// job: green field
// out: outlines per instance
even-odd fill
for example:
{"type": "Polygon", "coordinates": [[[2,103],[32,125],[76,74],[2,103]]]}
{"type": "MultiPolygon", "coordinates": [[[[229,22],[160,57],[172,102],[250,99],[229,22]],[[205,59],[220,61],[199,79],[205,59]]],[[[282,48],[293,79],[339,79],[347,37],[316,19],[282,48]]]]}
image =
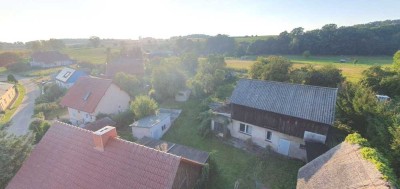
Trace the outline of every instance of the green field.
{"type": "MultiPolygon", "coordinates": [[[[301,56],[297,55],[283,55],[294,63],[293,67],[298,68],[310,64],[314,65],[315,67],[319,67],[326,64],[334,64],[337,68],[341,69],[343,74],[348,81],[356,82],[360,80],[362,72],[368,68],[373,65],[377,65],[388,66],[392,63],[392,57],[388,56],[359,56],[345,57],[348,58],[358,59],[358,64],[348,63],[338,63],[339,60],[344,57],[338,56],[315,56],[308,58],[301,56]]],[[[253,60],[246,60],[230,59],[226,59],[227,67],[237,69],[244,69],[248,70],[255,61],[253,60]]]]}
{"type": "Polygon", "coordinates": [[[232,188],[236,180],[240,182],[239,188],[255,188],[255,182],[256,180],[262,183],[270,189],[279,188],[295,188],[298,169],[304,164],[299,161],[271,155],[262,161],[254,155],[244,151],[222,143],[221,141],[215,138],[208,138],[202,139],[197,133],[200,122],[196,119],[200,111],[199,105],[201,100],[191,99],[184,103],[180,103],[173,101],[168,101],[159,106],[166,108],[177,108],[183,110],[180,116],[166,134],[164,135],[163,140],[169,141],[189,146],[209,152],[214,152],[215,159],[220,172],[217,178],[211,184],[211,188],[218,189],[232,188]]]}
{"type": "MultiPolygon", "coordinates": [[[[106,48],[102,47],[98,48],[89,48],[86,47],[82,48],[66,48],[61,51],[63,53],[68,54],[71,58],[76,60],[79,61],[85,61],[98,64],[104,64],[106,61],[107,56],[106,52],[106,48]]],[[[115,52],[119,50],[113,49],[112,48],[112,52],[115,52]]]]}

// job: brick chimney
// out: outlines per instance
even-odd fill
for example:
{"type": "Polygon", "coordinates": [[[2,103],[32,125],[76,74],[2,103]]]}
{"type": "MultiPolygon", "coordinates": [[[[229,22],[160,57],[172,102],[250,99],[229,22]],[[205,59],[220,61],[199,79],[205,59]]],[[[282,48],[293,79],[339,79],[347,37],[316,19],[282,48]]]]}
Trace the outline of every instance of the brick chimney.
{"type": "Polygon", "coordinates": [[[94,148],[100,151],[104,151],[104,149],[109,139],[117,137],[117,135],[116,128],[111,126],[106,126],[101,129],[98,130],[93,133],[93,138],[95,147],[94,148]]]}

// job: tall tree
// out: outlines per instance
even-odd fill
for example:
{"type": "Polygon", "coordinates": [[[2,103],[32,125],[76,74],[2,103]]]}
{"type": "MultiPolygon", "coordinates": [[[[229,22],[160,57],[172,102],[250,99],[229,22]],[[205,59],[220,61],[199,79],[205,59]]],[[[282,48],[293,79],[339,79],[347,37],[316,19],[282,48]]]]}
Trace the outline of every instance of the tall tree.
{"type": "Polygon", "coordinates": [[[266,58],[264,58],[260,57],[257,61],[257,62],[252,65],[249,72],[251,78],[254,79],[270,80],[283,82],[284,81],[289,81],[290,77],[289,76],[289,72],[292,65],[292,63],[288,60],[280,56],[270,56],[266,58]]]}
{"type": "Polygon", "coordinates": [[[91,36],[89,39],[89,45],[96,48],[99,46],[101,41],[99,37],[95,36],[91,36]]]}

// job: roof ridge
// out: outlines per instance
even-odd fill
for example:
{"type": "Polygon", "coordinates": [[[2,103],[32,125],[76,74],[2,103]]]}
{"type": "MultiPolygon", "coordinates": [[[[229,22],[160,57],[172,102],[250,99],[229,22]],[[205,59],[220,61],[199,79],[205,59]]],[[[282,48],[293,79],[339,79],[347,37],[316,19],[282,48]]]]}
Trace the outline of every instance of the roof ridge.
{"type": "Polygon", "coordinates": [[[338,90],[338,88],[327,87],[321,86],[310,85],[304,84],[292,83],[286,82],[282,82],[270,80],[253,79],[245,78],[241,78],[239,81],[245,80],[250,81],[258,81],[263,82],[276,83],[288,85],[301,86],[310,87],[319,88],[323,88],[333,90],[338,90]]]}
{"type": "MultiPolygon", "coordinates": [[[[178,156],[174,154],[168,153],[163,151],[148,147],[144,145],[134,142],[133,142],[120,138],[118,134],[117,137],[113,139],[115,139],[115,141],[117,141],[130,144],[137,145],[144,148],[149,149],[153,151],[164,153],[169,155],[174,156],[180,159],[183,157],[179,156],[178,156]]],[[[82,128],[69,124],[56,120],[53,122],[64,125],[73,129],[74,129],[89,133],[93,133],[95,132],[82,128]]]]}

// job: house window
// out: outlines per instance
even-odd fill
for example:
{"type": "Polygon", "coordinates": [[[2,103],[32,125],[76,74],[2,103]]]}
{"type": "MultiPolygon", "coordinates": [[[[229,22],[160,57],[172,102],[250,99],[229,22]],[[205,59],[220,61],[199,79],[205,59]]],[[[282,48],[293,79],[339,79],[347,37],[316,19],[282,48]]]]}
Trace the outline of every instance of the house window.
{"type": "Polygon", "coordinates": [[[272,137],[272,132],[270,131],[266,131],[266,139],[264,140],[269,141],[271,141],[272,137]]]}
{"type": "Polygon", "coordinates": [[[86,118],[89,118],[89,114],[86,114],[86,118]]]}
{"type": "Polygon", "coordinates": [[[246,134],[251,135],[251,126],[241,123],[240,126],[239,131],[246,134]]]}
{"type": "Polygon", "coordinates": [[[162,131],[164,131],[166,129],[166,125],[163,125],[162,127],[162,131]]]}

